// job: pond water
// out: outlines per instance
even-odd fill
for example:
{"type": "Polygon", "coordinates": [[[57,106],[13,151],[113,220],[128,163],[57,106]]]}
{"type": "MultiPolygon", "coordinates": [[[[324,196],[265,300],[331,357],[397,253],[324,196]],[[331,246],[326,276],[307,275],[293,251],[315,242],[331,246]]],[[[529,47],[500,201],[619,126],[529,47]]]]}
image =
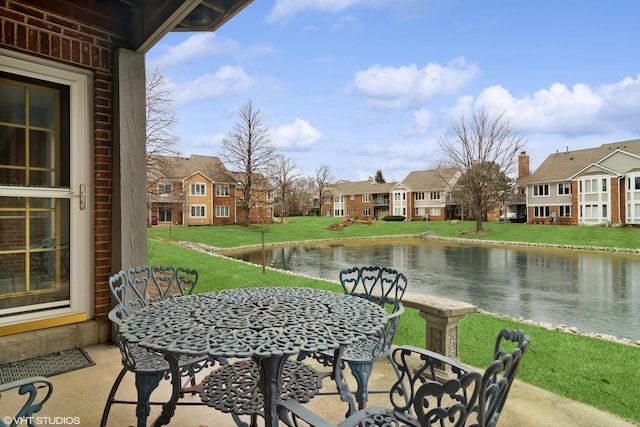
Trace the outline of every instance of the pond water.
{"type": "MultiPolygon", "coordinates": [[[[367,239],[295,246],[271,247],[267,249],[267,265],[318,278],[337,280],[339,271],[350,266],[371,265],[389,266],[405,273],[409,279],[409,291],[439,296],[473,303],[485,311],[576,328],[582,332],[600,333],[640,341],[640,255],[540,248],[492,246],[436,242],[419,239],[367,239]]],[[[262,258],[260,249],[229,254],[236,258],[259,264],[262,258]]]]}

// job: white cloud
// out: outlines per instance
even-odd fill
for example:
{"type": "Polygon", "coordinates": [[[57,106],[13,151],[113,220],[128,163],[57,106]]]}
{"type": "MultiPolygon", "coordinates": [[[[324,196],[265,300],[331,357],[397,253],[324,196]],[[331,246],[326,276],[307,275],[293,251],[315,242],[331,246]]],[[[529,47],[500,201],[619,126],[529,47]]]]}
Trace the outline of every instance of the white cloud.
{"type": "Polygon", "coordinates": [[[640,74],[635,78],[627,77],[615,84],[604,84],[594,88],[580,82],[570,87],[556,82],[547,89],[541,89],[532,94],[516,99],[503,87],[495,86],[484,89],[472,104],[467,97],[459,100],[457,109],[464,109],[471,106],[481,106],[496,111],[504,111],[511,119],[513,124],[526,132],[553,133],[569,136],[596,134],[606,134],[624,129],[634,132],[640,132],[640,123],[637,119],[640,115],[640,74]]]}
{"type": "Polygon", "coordinates": [[[357,72],[354,78],[354,90],[369,99],[368,104],[374,108],[383,109],[399,109],[422,103],[436,96],[451,94],[456,92],[480,74],[480,68],[475,64],[468,64],[464,58],[460,57],[453,60],[446,66],[433,63],[419,69],[415,64],[399,67],[384,67],[376,65],[366,70],[357,72]]]}
{"type": "Polygon", "coordinates": [[[175,106],[179,106],[186,105],[195,101],[199,101],[211,98],[217,98],[225,96],[241,94],[246,92],[255,84],[255,80],[251,77],[240,67],[235,67],[226,65],[219,68],[215,74],[206,74],[196,79],[185,84],[178,85],[172,84],[170,88],[174,95],[174,100],[175,106]]]}
{"type": "Polygon", "coordinates": [[[310,147],[322,139],[322,133],[311,125],[310,123],[297,117],[296,120],[291,124],[280,126],[273,131],[272,138],[274,144],[277,148],[293,150],[310,147]]]}
{"type": "Polygon", "coordinates": [[[213,33],[198,33],[191,36],[181,43],[168,49],[165,54],[148,62],[152,69],[158,67],[162,68],[179,65],[193,59],[211,55],[215,55],[235,52],[239,50],[238,43],[233,40],[224,37],[220,37],[213,33]]]}
{"type": "Polygon", "coordinates": [[[428,109],[422,108],[418,110],[413,112],[413,121],[409,129],[405,133],[408,135],[418,135],[426,133],[433,125],[434,119],[433,115],[428,109]]]}

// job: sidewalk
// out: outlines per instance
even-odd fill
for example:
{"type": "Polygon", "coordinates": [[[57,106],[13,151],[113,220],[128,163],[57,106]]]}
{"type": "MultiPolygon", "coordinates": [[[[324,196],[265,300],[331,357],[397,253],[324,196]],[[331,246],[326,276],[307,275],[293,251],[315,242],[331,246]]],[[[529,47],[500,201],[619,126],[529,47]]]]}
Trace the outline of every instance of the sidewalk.
{"type": "MultiPolygon", "coordinates": [[[[105,401],[111,386],[121,367],[120,354],[116,346],[96,345],[85,349],[97,365],[68,373],[51,377],[54,387],[53,396],[38,415],[53,417],[79,417],[81,426],[99,426],[105,401]]],[[[585,427],[629,427],[637,425],[621,420],[617,417],[589,406],[558,396],[516,380],[509,396],[498,426],[503,427],[576,426],[585,427]]],[[[190,427],[235,427],[231,417],[204,406],[178,406],[170,425],[190,427]]],[[[337,422],[343,417],[346,407],[336,396],[318,396],[308,404],[310,409],[327,419],[337,422]]],[[[136,426],[135,405],[113,405],[107,425],[123,427],[136,426]]],[[[390,384],[392,371],[385,360],[376,364],[371,381],[371,388],[376,388],[384,384],[390,384]]],[[[134,376],[128,373],[120,388],[119,397],[135,398],[134,376]]],[[[169,397],[168,381],[163,381],[152,397],[162,400],[162,396],[169,397]]],[[[370,396],[370,405],[385,401],[386,395],[375,394],[370,396]]],[[[160,413],[160,406],[152,406],[151,421],[160,413]]],[[[330,379],[325,379],[325,387],[331,387],[330,379]]],[[[192,401],[199,402],[198,396],[193,396],[192,401]]],[[[5,399],[2,404],[8,404],[5,399]]]]}

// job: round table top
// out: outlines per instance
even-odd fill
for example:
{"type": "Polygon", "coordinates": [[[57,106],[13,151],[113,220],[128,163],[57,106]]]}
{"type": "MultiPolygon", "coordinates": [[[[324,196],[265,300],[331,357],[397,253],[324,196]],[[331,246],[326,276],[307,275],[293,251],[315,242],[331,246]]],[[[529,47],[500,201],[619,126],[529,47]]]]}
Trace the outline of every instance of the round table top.
{"type": "Polygon", "coordinates": [[[308,288],[271,287],[267,288],[242,288],[171,298],[143,308],[124,320],[118,332],[128,341],[150,349],[186,355],[209,355],[219,357],[266,357],[297,354],[301,351],[314,352],[335,349],[342,345],[349,345],[381,332],[388,318],[383,308],[365,299],[340,293],[308,288]]]}

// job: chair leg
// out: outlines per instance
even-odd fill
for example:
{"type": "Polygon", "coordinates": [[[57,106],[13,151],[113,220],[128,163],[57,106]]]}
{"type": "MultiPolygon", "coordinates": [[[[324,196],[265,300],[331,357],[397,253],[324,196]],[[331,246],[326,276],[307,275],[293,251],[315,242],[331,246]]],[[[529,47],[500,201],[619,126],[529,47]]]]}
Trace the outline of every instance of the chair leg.
{"type": "Polygon", "coordinates": [[[127,368],[123,368],[118,375],[116,379],[113,384],[106,402],[101,421],[100,427],[106,427],[107,422],[111,406],[112,406],[117,390],[124,376],[127,372],[127,368]]]}
{"type": "Polygon", "coordinates": [[[164,375],[161,371],[160,373],[144,374],[136,373],[136,380],[135,380],[138,396],[136,408],[136,412],[138,423],[138,427],[146,427],[147,423],[147,419],[150,413],[150,403],[149,403],[151,394],[158,386],[164,375]]]}
{"type": "Polygon", "coordinates": [[[368,398],[368,384],[373,368],[373,363],[348,362],[352,374],[356,380],[357,384],[357,389],[355,393],[355,397],[358,404],[358,410],[365,409],[368,398]]]}

